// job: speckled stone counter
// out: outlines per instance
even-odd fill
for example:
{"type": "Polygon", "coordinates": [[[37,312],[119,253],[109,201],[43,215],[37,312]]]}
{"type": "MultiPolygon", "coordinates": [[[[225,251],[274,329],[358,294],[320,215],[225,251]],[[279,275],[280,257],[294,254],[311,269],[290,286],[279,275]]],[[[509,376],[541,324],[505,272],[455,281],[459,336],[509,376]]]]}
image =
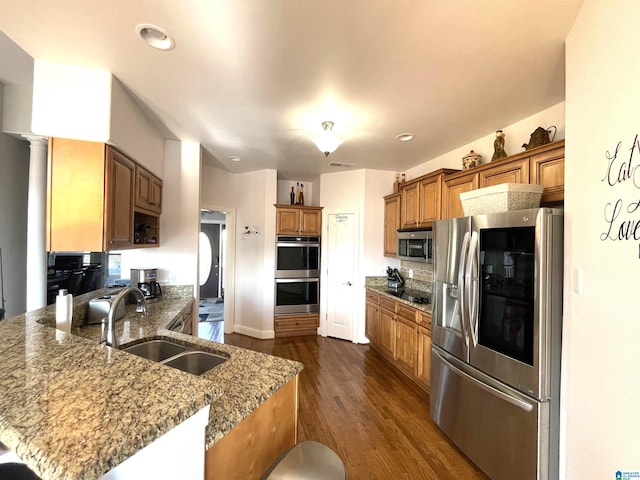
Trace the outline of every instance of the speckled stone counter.
{"type": "Polygon", "coordinates": [[[89,298],[106,294],[100,291],[74,299],[74,325],[71,336],[53,328],[55,317],[53,306],[0,322],[0,439],[43,479],[90,479],[99,477],[210,403],[210,418],[206,433],[206,448],[210,447],[303,369],[300,363],[169,331],[164,328],[188,306],[192,299],[190,293],[165,296],[159,303],[149,303],[147,315],[134,313],[132,306],[127,306],[127,315],[116,323],[116,332],[123,347],[151,338],[163,338],[228,357],[228,361],[199,377],[123,352],[99,345],[100,325],[84,326],[89,298]]]}
{"type": "MultiPolygon", "coordinates": [[[[431,313],[432,309],[432,304],[420,304],[408,301],[388,293],[387,280],[386,276],[377,276],[375,277],[365,277],[365,288],[393,299],[398,302],[403,303],[423,312],[431,313]]],[[[431,287],[427,282],[413,281],[407,278],[406,287],[417,290],[421,290],[430,295],[431,293],[431,287]]]]}

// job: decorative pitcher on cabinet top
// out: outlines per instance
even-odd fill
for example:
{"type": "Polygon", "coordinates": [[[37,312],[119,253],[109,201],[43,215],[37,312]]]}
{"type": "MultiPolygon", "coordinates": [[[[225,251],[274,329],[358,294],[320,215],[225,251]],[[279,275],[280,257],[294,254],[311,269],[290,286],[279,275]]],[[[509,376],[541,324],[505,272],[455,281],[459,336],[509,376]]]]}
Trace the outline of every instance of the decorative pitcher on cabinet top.
{"type": "Polygon", "coordinates": [[[542,128],[544,127],[539,127],[531,134],[530,138],[530,142],[528,144],[524,144],[521,146],[527,150],[544,145],[548,144],[552,142],[557,132],[557,126],[551,126],[547,129],[542,128]],[[553,129],[553,133],[551,136],[551,129],[553,129]]]}

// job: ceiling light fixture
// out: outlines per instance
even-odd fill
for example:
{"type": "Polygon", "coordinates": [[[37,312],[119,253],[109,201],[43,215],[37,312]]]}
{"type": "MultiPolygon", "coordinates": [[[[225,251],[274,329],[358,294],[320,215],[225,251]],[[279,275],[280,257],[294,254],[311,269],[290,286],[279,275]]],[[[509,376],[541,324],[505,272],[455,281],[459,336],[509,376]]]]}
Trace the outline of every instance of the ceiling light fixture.
{"type": "Polygon", "coordinates": [[[174,41],[165,30],[157,26],[149,24],[138,24],[135,29],[136,33],[151,47],[162,50],[171,50],[176,46],[174,41]]]}
{"type": "Polygon", "coordinates": [[[404,133],[397,135],[396,138],[398,141],[405,142],[412,140],[414,137],[412,133],[404,133]]]}
{"type": "Polygon", "coordinates": [[[232,155],[233,156],[229,156],[228,159],[234,162],[238,162],[242,159],[238,156],[232,155]]]}
{"type": "Polygon", "coordinates": [[[332,153],[343,143],[342,139],[333,133],[332,130],[334,124],[331,120],[322,122],[323,132],[319,137],[314,140],[314,142],[320,151],[324,153],[327,158],[330,153],[332,153]]]}

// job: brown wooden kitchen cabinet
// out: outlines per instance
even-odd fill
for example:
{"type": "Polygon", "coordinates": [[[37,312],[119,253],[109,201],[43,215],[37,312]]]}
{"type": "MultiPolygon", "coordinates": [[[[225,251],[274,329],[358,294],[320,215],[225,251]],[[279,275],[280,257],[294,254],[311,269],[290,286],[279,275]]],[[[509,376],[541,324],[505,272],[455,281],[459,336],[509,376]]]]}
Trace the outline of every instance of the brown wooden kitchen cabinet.
{"type": "Polygon", "coordinates": [[[366,289],[366,320],[365,331],[372,347],[381,354],[395,367],[422,388],[428,391],[430,384],[431,314],[396,300],[389,296],[366,289]]]}
{"type": "Polygon", "coordinates": [[[541,205],[546,206],[561,204],[564,199],[564,150],[565,142],[562,140],[552,144],[534,149],[530,150],[530,183],[544,185],[544,189],[541,200],[541,205]]]}
{"type": "Polygon", "coordinates": [[[431,350],[431,314],[426,312],[418,311],[418,317],[417,344],[417,361],[415,374],[418,382],[420,384],[427,389],[430,389],[430,372],[431,350]]]}
{"type": "Polygon", "coordinates": [[[454,218],[464,216],[461,202],[459,197],[460,193],[504,183],[527,183],[545,185],[541,201],[541,206],[547,206],[561,204],[564,199],[564,140],[556,142],[526,151],[468,170],[447,176],[444,181],[443,192],[443,218],[454,218]]]}
{"type": "Polygon", "coordinates": [[[322,231],[322,207],[301,206],[289,205],[291,206],[275,205],[276,209],[276,235],[291,235],[320,236],[322,231]]]}
{"type": "Polygon", "coordinates": [[[396,308],[398,312],[396,316],[396,339],[394,359],[398,367],[410,375],[414,375],[415,371],[417,356],[417,337],[418,325],[416,319],[416,310],[403,304],[398,303],[396,308]]]}
{"type": "Polygon", "coordinates": [[[378,294],[367,289],[366,294],[365,324],[365,334],[372,344],[377,343],[379,326],[379,309],[378,302],[379,294],[378,294]]]}
{"type": "Polygon", "coordinates": [[[442,218],[454,218],[464,216],[462,205],[460,198],[461,193],[467,192],[478,188],[478,174],[473,172],[469,172],[462,174],[456,174],[451,177],[445,178],[443,189],[443,207],[442,218]]]}
{"type": "Polygon", "coordinates": [[[296,375],[230,431],[208,449],[205,455],[205,480],[236,480],[259,479],[280,455],[296,444],[298,439],[298,376],[296,375]]]}
{"type": "Polygon", "coordinates": [[[529,158],[519,158],[509,162],[497,164],[492,168],[484,170],[479,172],[479,189],[504,183],[518,183],[529,184],[529,158]]]}
{"type": "Polygon", "coordinates": [[[109,146],[102,143],[55,138],[50,138],[49,146],[47,205],[46,247],[48,251],[101,251],[130,248],[133,244],[133,192],[135,177],[135,163],[109,146]]]}
{"type": "MultiPolygon", "coordinates": [[[[139,245],[134,245],[134,228],[136,211],[134,193],[136,182],[136,163],[113,147],[104,143],[56,138],[51,138],[49,142],[46,243],[47,251],[105,251],[132,248],[139,245]]],[[[158,246],[158,216],[153,212],[145,212],[145,225],[155,232],[153,246],[158,246]]]]}
{"type": "Polygon", "coordinates": [[[317,335],[317,329],[319,326],[319,313],[314,313],[310,314],[278,315],[274,317],[274,329],[275,337],[277,337],[311,335],[317,335]]]}
{"type": "Polygon", "coordinates": [[[136,165],[135,207],[137,208],[160,214],[162,210],[162,181],[145,169],[136,165]]]}
{"type": "Polygon", "coordinates": [[[402,229],[431,228],[433,222],[442,218],[442,186],[445,176],[452,173],[458,172],[458,170],[446,169],[440,169],[406,183],[401,186],[402,191],[401,226],[402,229]]]}
{"type": "Polygon", "coordinates": [[[395,301],[391,300],[387,297],[381,295],[379,299],[379,321],[377,335],[377,343],[376,345],[381,352],[390,358],[394,358],[395,350],[396,322],[395,307],[395,301]]]}
{"type": "Polygon", "coordinates": [[[395,193],[384,197],[385,204],[384,217],[384,256],[394,257],[395,259],[397,252],[397,231],[400,227],[401,207],[401,203],[402,193],[395,193]]]}

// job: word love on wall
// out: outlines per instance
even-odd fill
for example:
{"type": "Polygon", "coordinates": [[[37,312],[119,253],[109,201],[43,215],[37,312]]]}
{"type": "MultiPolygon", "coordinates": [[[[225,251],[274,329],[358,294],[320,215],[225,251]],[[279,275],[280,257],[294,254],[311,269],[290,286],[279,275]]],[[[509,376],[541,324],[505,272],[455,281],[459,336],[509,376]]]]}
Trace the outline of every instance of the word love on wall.
{"type": "Polygon", "coordinates": [[[628,152],[623,149],[622,141],[617,143],[614,153],[607,151],[606,156],[608,163],[605,175],[601,180],[618,192],[632,192],[629,198],[618,197],[615,202],[604,205],[604,219],[607,225],[606,230],[600,234],[600,241],[630,241],[634,240],[639,242],[639,251],[638,255],[640,259],[640,143],[637,133],[628,152]]]}

